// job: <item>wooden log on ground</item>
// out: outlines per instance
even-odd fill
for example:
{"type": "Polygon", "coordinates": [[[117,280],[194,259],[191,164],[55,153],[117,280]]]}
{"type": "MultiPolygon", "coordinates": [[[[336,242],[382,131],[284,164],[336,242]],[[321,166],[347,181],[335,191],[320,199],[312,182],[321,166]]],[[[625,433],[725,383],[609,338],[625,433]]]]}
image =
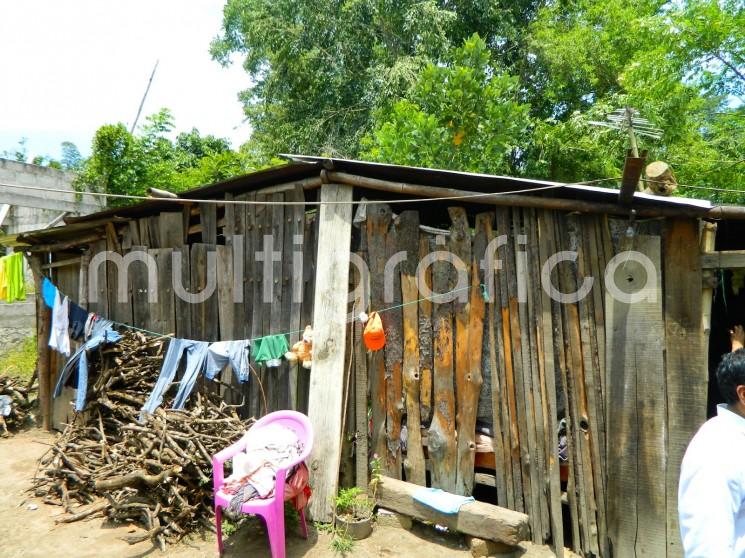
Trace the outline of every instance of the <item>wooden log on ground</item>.
{"type": "Polygon", "coordinates": [[[377,504],[387,509],[410,516],[420,521],[426,521],[442,525],[464,534],[512,545],[516,545],[529,537],[528,516],[522,513],[478,501],[463,505],[457,514],[444,514],[417,502],[413,498],[414,493],[423,487],[388,477],[382,477],[377,486],[376,495],[377,504]]]}

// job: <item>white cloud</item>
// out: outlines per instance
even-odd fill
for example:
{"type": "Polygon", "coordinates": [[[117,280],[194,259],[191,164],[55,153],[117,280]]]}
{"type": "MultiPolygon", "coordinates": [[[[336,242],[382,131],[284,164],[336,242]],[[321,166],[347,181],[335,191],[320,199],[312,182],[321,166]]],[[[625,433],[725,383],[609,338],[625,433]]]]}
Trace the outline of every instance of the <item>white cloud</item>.
{"type": "Polygon", "coordinates": [[[250,135],[237,94],[249,84],[248,76],[237,63],[226,69],[210,59],[209,42],[220,30],[224,0],[129,0],[122,2],[107,0],[0,0],[0,151],[14,148],[20,137],[27,137],[29,153],[59,156],[59,143],[66,140],[74,141],[83,153],[88,153],[93,132],[102,124],[121,121],[129,125],[134,118],[155,61],[160,62],[143,111],[144,116],[167,106],[173,111],[178,130],[196,127],[202,132],[230,138],[235,148],[250,135]]]}

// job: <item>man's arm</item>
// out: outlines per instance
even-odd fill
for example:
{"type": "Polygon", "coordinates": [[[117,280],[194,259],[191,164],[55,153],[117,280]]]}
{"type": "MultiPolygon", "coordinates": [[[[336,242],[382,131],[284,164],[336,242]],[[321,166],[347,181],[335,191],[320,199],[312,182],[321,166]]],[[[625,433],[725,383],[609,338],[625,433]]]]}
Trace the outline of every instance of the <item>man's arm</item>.
{"type": "Polygon", "coordinates": [[[694,465],[692,470],[684,465],[679,488],[678,509],[681,535],[686,558],[706,558],[717,557],[728,558],[733,556],[735,539],[735,519],[739,511],[742,498],[740,473],[733,468],[731,463],[714,463],[703,457],[707,460],[694,465]]]}

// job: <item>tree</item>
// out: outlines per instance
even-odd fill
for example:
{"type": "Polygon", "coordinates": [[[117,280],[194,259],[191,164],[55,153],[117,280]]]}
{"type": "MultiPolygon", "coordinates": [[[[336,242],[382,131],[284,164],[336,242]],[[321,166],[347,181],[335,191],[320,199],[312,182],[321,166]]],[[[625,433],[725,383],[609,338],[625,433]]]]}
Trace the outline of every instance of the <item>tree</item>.
{"type": "MultiPolygon", "coordinates": [[[[574,181],[620,176],[626,144],[623,134],[589,125],[591,120],[602,120],[609,111],[631,105],[663,131],[661,140],[643,139],[643,146],[654,158],[666,158],[674,165],[680,183],[708,182],[707,175],[744,189],[742,164],[714,163],[741,159],[736,150],[742,146],[730,135],[741,130],[745,60],[745,9],[741,0],[619,0],[558,2],[483,0],[436,0],[392,2],[384,0],[309,1],[227,0],[221,34],[212,44],[212,55],[225,64],[235,55],[243,56],[252,86],[240,95],[254,130],[249,147],[262,161],[281,152],[302,152],[405,161],[431,161],[435,167],[474,168],[475,156],[466,156],[469,145],[454,150],[447,142],[453,131],[443,129],[442,114],[455,93],[445,85],[423,95],[422,83],[442,83],[441,69],[453,69],[454,51],[477,32],[490,54],[489,69],[502,77],[502,98],[514,102],[522,128],[523,109],[529,107],[531,123],[508,158],[510,173],[574,181]]],[[[699,196],[708,192],[681,188],[680,193],[699,196]]]]}
{"type": "Polygon", "coordinates": [[[502,72],[495,66],[485,41],[475,34],[460,48],[454,50],[450,61],[445,65],[430,64],[420,71],[408,99],[396,102],[390,109],[379,110],[374,122],[374,130],[365,140],[364,158],[394,163],[492,173],[519,172],[515,167],[521,150],[529,139],[527,132],[530,126],[529,106],[518,102],[518,79],[502,72]]]}
{"type": "Polygon", "coordinates": [[[81,167],[83,163],[83,159],[77,147],[74,143],[67,141],[61,143],[62,154],[61,165],[64,170],[73,171],[78,171],[81,167]]]}
{"type": "MultiPolygon", "coordinates": [[[[82,164],[79,176],[75,183],[77,190],[87,189],[115,194],[132,195],[145,195],[148,187],[153,187],[178,192],[197,186],[223,180],[253,169],[249,157],[231,150],[228,140],[208,135],[202,137],[194,127],[190,132],[179,134],[174,142],[170,138],[175,128],[173,117],[168,109],[163,109],[147,117],[137,133],[132,135],[123,124],[108,124],[99,128],[94,135],[91,157],[82,164]]],[[[110,200],[110,205],[123,205],[127,200],[110,200]]]]}

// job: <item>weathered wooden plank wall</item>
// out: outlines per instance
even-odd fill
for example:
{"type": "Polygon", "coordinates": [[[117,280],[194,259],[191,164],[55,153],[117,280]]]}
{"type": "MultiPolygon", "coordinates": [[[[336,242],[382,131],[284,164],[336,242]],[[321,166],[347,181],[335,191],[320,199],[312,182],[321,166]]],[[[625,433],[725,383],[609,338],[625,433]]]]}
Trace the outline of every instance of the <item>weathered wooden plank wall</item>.
{"type": "MultiPolygon", "coordinates": [[[[405,402],[408,439],[402,467],[397,459],[384,460],[385,473],[424,485],[418,466],[420,447],[412,433],[420,422],[430,484],[454,492],[469,493],[473,488],[475,411],[480,373],[488,374],[491,401],[495,499],[500,505],[529,513],[533,540],[552,544],[560,555],[565,544],[586,555],[610,556],[612,539],[614,556],[628,548],[670,556],[679,556],[674,490],[682,453],[705,412],[705,390],[690,403],[690,415],[683,419],[666,412],[665,400],[686,407],[685,376],[702,369],[699,297],[693,296],[701,284],[697,250],[690,250],[698,233],[696,221],[677,221],[647,237],[637,232],[633,244],[650,257],[660,279],[665,268],[667,294],[651,307],[628,305],[624,308],[605,298],[606,267],[617,251],[622,250],[627,226],[619,221],[614,238],[606,216],[570,215],[547,210],[499,208],[493,213],[467,216],[463,208],[450,208],[452,224],[448,235],[419,232],[418,260],[437,249],[450,251],[418,271],[419,292],[412,292],[410,281],[413,263],[406,259],[392,300],[383,300],[384,257],[400,250],[413,251],[411,227],[418,222],[408,211],[395,218],[387,206],[376,206],[368,217],[365,256],[371,269],[371,310],[403,302],[412,306],[404,306],[403,388],[395,380],[397,359],[373,353],[370,367],[372,451],[393,457],[400,446],[391,436],[398,424],[401,400],[405,402]],[[462,287],[463,273],[471,288],[464,300],[427,299],[411,305],[429,286],[438,294],[462,287]],[[492,252],[500,267],[492,281],[478,265],[492,252]],[[560,419],[568,440],[567,462],[561,463],[557,452],[560,419]],[[677,347],[684,338],[690,350],[669,352],[665,366],[663,349],[666,342],[677,347]],[[693,280],[674,286],[671,278],[685,268],[693,280]],[[643,379],[628,352],[645,359],[643,379]],[[488,301],[481,296],[482,285],[494,284],[488,301]],[[618,327],[638,341],[619,339],[618,327]],[[636,420],[642,421],[645,435],[640,437],[636,420]],[[571,538],[564,540],[565,516],[571,538]],[[564,252],[562,256],[545,266],[547,259],[564,252]],[[561,481],[560,470],[565,470],[569,480],[561,481]],[[467,269],[455,269],[462,260],[467,269]]],[[[395,330],[398,319],[382,312],[383,325],[395,330]]],[[[615,282],[633,290],[639,285],[625,276],[615,282]]],[[[395,343],[391,349],[396,358],[400,347],[395,343]]]]}
{"type": "MultiPolygon", "coordinates": [[[[87,307],[105,317],[163,334],[208,341],[239,339],[289,332],[288,341],[290,345],[299,339],[301,330],[312,321],[313,296],[315,280],[316,224],[315,213],[306,213],[304,206],[271,206],[203,204],[176,212],[167,212],[106,227],[106,238],[90,246],[91,257],[107,249],[125,257],[133,251],[143,251],[157,263],[156,281],[149,283],[146,265],[138,261],[129,266],[124,300],[117,300],[119,277],[116,264],[108,261],[97,268],[97,297],[92,297],[87,307]],[[263,261],[256,261],[256,253],[263,250],[264,234],[273,235],[273,242],[267,245],[280,255],[279,261],[272,261],[273,282],[270,299],[263,300],[263,261]],[[183,301],[178,291],[192,295],[205,289],[210,293],[202,302],[183,301]],[[150,304],[147,297],[155,291],[157,303],[150,304]]],[[[267,370],[251,361],[254,372],[248,384],[239,385],[230,369],[219,376],[224,386],[208,385],[209,389],[219,389],[231,404],[245,403],[240,410],[247,416],[258,416],[282,408],[307,410],[309,372],[284,361],[280,368],[267,370]]],[[[74,300],[78,300],[79,266],[65,266],[55,270],[54,281],[74,300]]],[[[225,199],[270,199],[274,201],[303,201],[305,194],[300,186],[270,196],[253,193],[227,195],[225,199]]],[[[58,418],[67,417],[70,397],[54,403],[63,410],[58,418]]],[[[64,360],[57,357],[53,363],[55,371],[62,367],[64,360]]]]}

